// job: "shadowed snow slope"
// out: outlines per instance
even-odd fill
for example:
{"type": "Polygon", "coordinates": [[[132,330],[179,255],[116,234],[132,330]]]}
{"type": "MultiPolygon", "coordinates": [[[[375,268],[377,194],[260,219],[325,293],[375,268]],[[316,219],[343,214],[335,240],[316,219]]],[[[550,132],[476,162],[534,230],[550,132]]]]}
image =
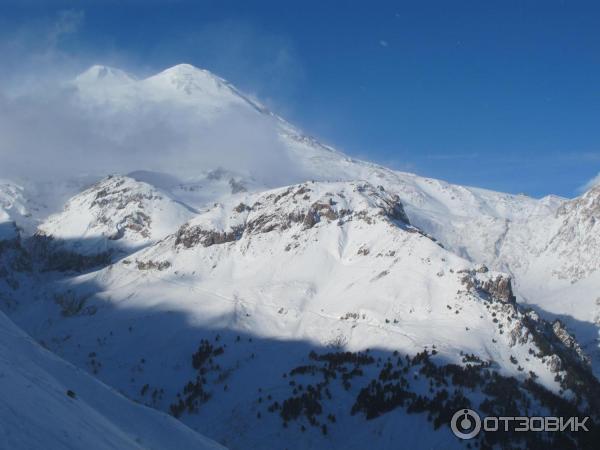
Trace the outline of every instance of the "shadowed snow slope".
{"type": "Polygon", "coordinates": [[[223,447],[199,435],[169,416],[134,403],[81,370],[62,360],[44,349],[15,326],[4,314],[0,312],[0,397],[0,448],[5,449],[146,449],[219,449],[223,447]]]}

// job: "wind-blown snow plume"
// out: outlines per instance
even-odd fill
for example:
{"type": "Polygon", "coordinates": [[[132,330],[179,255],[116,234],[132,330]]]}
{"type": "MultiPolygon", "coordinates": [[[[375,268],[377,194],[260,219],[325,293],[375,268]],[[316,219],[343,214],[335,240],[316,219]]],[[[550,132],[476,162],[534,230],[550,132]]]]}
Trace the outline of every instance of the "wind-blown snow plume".
{"type": "Polygon", "coordinates": [[[600,184],[600,171],[597,175],[588,181],[582,186],[578,189],[582,192],[584,192],[590,189],[599,184],[600,184]]]}
{"type": "Polygon", "coordinates": [[[2,160],[0,171],[3,176],[23,175],[44,178],[80,173],[125,172],[138,169],[161,170],[184,176],[192,176],[200,171],[221,166],[256,176],[267,184],[280,184],[298,179],[298,172],[292,169],[278,135],[275,121],[270,115],[258,113],[252,108],[232,107],[207,117],[199,113],[194,103],[165,101],[160,98],[137,98],[134,104],[116,106],[112,103],[91,101],[73,83],[44,88],[44,92],[34,91],[14,97],[0,94],[0,153],[2,160]]]}

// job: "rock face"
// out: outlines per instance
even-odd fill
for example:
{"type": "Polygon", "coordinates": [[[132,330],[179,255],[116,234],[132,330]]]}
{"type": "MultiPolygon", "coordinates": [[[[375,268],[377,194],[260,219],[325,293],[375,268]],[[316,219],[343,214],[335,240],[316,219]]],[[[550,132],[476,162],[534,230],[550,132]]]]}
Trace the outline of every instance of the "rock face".
{"type": "Polygon", "coordinates": [[[552,354],[549,358],[547,362],[547,364],[551,372],[556,373],[560,372],[561,371],[563,367],[562,365],[562,361],[558,355],[552,354]]]}
{"type": "MultiPolygon", "coordinates": [[[[328,203],[322,203],[316,202],[311,205],[306,213],[302,222],[305,229],[311,228],[319,222],[322,218],[326,219],[330,221],[336,220],[340,218],[340,214],[345,215],[346,211],[340,211],[339,213],[333,209],[332,205],[328,203]]],[[[333,203],[333,200],[329,201],[333,203]]]]}
{"type": "Polygon", "coordinates": [[[561,223],[559,228],[548,244],[546,251],[559,256],[562,264],[558,267],[554,268],[553,273],[560,278],[569,280],[573,283],[586,277],[600,269],[600,219],[600,186],[596,186],[586,192],[583,196],[564,203],[557,211],[556,217],[561,223]]]}
{"type": "Polygon", "coordinates": [[[585,362],[586,364],[590,364],[590,358],[585,353],[573,335],[570,334],[563,323],[559,320],[555,320],[552,325],[552,329],[555,335],[558,339],[566,348],[571,349],[577,354],[581,361],[585,362]]]}
{"type": "Polygon", "coordinates": [[[464,275],[462,281],[469,291],[477,290],[487,295],[491,298],[507,303],[513,304],[517,301],[513,291],[511,278],[507,275],[495,272],[491,272],[487,269],[477,268],[479,269],[463,270],[464,275]]]}
{"type": "Polygon", "coordinates": [[[514,303],[516,299],[513,293],[511,281],[511,278],[503,275],[497,275],[496,278],[488,280],[482,284],[482,288],[485,292],[489,293],[492,297],[504,302],[510,303],[514,303]]]}
{"type": "Polygon", "coordinates": [[[205,247],[234,241],[241,236],[242,228],[233,229],[231,232],[222,232],[207,230],[204,229],[200,226],[191,226],[188,224],[184,224],[178,231],[175,236],[176,236],[175,245],[177,246],[182,245],[187,248],[190,248],[200,244],[205,247]]]}

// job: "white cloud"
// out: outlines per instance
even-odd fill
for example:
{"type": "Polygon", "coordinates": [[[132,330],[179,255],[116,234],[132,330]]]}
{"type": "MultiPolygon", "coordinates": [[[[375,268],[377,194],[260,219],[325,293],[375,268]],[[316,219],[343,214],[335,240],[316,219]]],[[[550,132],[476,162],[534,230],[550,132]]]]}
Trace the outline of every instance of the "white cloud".
{"type": "Polygon", "coordinates": [[[47,85],[44,93],[37,92],[12,98],[0,95],[0,175],[9,178],[16,175],[40,179],[81,174],[125,173],[141,169],[167,172],[185,177],[197,175],[200,171],[222,167],[239,172],[251,174],[269,185],[287,184],[303,178],[288,159],[286,149],[280,140],[275,122],[267,115],[258,114],[252,109],[239,109],[225,110],[216,118],[209,121],[197,115],[191,105],[147,100],[137,102],[134,108],[115,109],[105,106],[82,103],[76,92],[68,87],[54,87],[50,90],[47,85]]]}
{"type": "MultiPolygon", "coordinates": [[[[104,174],[108,172],[125,173],[139,169],[164,171],[184,175],[221,166],[235,171],[252,173],[269,184],[286,184],[302,178],[288,160],[274,122],[266,116],[239,111],[226,112],[210,124],[197,122],[184,105],[167,105],[154,101],[143,101],[136,105],[135,111],[114,111],[82,105],[72,87],[65,83],[93,63],[114,63],[115,59],[97,51],[80,54],[63,50],[65,41],[76,37],[83,24],[84,14],[77,11],[64,11],[53,17],[18,25],[9,30],[0,28],[0,176],[11,178],[18,176],[45,178],[86,173],[104,174]]],[[[228,27],[220,24],[199,36],[206,37],[216,30],[211,42],[202,42],[216,53],[217,47],[227,50],[221,65],[225,67],[228,61],[234,61],[232,69],[251,75],[250,64],[251,50],[264,49],[263,62],[252,75],[257,79],[264,75],[266,81],[290,77],[300,71],[293,52],[285,41],[258,33],[254,29],[233,24],[228,27]],[[229,39],[225,44],[218,39],[229,39]]]]}
{"type": "Polygon", "coordinates": [[[600,173],[599,173],[582,186],[579,189],[580,192],[584,192],[600,184],[600,173]]]}

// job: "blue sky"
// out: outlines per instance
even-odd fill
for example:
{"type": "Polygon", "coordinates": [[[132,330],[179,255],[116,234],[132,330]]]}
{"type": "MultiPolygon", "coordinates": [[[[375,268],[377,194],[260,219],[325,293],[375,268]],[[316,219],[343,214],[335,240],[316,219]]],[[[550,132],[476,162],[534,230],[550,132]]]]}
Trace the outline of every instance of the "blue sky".
{"type": "Polygon", "coordinates": [[[30,2],[4,2],[0,7],[0,44],[16,53],[4,65],[4,75],[26,69],[27,53],[36,54],[35,63],[51,61],[81,67],[94,63],[114,65],[146,75],[183,61],[211,70],[267,103],[271,108],[315,136],[352,155],[420,174],[459,183],[540,197],[550,193],[571,197],[600,172],[600,3],[559,1],[438,2],[246,1],[130,1],[70,1],[30,2]]]}

